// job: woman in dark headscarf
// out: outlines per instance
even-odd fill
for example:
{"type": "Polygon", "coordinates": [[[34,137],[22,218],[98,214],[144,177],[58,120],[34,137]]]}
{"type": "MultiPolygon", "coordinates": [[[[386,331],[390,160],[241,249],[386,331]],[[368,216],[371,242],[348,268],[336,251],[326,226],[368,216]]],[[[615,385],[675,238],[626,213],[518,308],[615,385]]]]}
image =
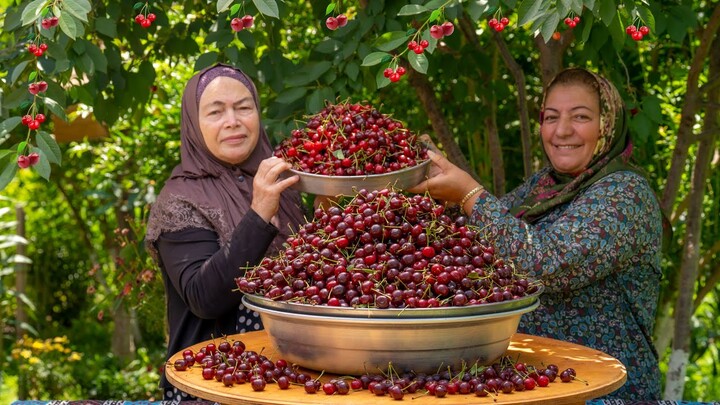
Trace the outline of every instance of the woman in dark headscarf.
{"type": "Polygon", "coordinates": [[[551,165],[536,173],[516,189],[501,198],[494,197],[470,176],[437,153],[430,153],[433,164],[431,178],[411,190],[417,192],[428,191],[433,197],[459,204],[472,223],[483,228],[499,254],[546,285],[540,307],[522,318],[519,331],[573,342],[595,348],[616,357],[628,368],[628,382],[609,397],[638,400],[655,400],[660,398],[660,375],[652,338],[661,274],[660,266],[664,221],[656,196],[642,173],[630,164],[632,146],[627,129],[624,105],[616,88],[604,78],[586,70],[574,68],[563,71],[548,86],[542,108],[540,131],[545,154],[551,165]]]}
{"type": "MultiPolygon", "coordinates": [[[[299,194],[287,188],[299,180],[295,175],[282,180],[278,176],[291,165],[272,155],[272,149],[261,123],[257,91],[251,80],[241,70],[219,64],[197,73],[187,83],[182,99],[181,162],[173,171],[152,207],[146,235],[146,244],[161,268],[166,289],[169,336],[167,357],[198,342],[231,334],[261,329],[262,325],[257,314],[241,305],[242,293],[231,291],[236,288],[234,279],[242,275],[244,268],[258,264],[264,255],[278,252],[286,238],[304,222],[299,194]]],[[[172,387],[163,376],[161,383],[167,400],[182,399],[185,395],[172,387]]]]}

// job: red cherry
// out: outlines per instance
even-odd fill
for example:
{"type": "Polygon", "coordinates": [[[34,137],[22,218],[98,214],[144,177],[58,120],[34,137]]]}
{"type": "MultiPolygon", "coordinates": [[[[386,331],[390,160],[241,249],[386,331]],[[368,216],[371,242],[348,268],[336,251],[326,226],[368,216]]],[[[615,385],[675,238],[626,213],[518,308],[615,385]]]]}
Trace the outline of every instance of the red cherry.
{"type": "Polygon", "coordinates": [[[344,14],[340,14],[336,17],[339,25],[339,27],[343,27],[347,24],[348,20],[348,17],[344,14]]]}
{"type": "Polygon", "coordinates": [[[144,28],[148,28],[152,25],[152,21],[148,20],[150,19],[145,19],[139,24],[144,28]]]}
{"type": "Polygon", "coordinates": [[[427,258],[431,258],[435,256],[435,251],[433,247],[429,246],[426,246],[422,248],[422,255],[427,258]]]}
{"type": "Polygon", "coordinates": [[[500,32],[504,30],[505,26],[501,24],[497,24],[494,28],[496,32],[500,32]]]}
{"type": "Polygon", "coordinates": [[[444,32],[442,26],[438,25],[432,25],[430,29],[430,36],[436,39],[440,39],[444,36],[444,32]]]}
{"type": "Polygon", "coordinates": [[[23,169],[24,169],[30,166],[30,161],[28,157],[24,155],[19,155],[17,159],[17,163],[20,168],[23,169]]]}
{"type": "Polygon", "coordinates": [[[134,19],[136,23],[140,24],[145,20],[145,16],[142,14],[137,14],[134,19]]]}
{"type": "Polygon", "coordinates": [[[500,19],[500,23],[506,26],[509,24],[509,19],[507,17],[503,17],[500,19]]]}
{"type": "Polygon", "coordinates": [[[573,20],[575,23],[579,23],[580,21],[581,20],[579,16],[575,16],[573,19],[573,20]]]}
{"type": "Polygon", "coordinates": [[[44,52],[42,52],[44,51],[38,48],[34,53],[34,55],[38,57],[42,56],[44,52]]]}
{"type": "Polygon", "coordinates": [[[241,18],[236,17],[232,19],[230,24],[233,31],[238,32],[242,30],[244,28],[243,23],[241,18]]]}
{"type": "Polygon", "coordinates": [[[488,23],[489,26],[494,29],[499,23],[499,21],[495,18],[493,18],[489,20],[488,23]]]}
{"type": "Polygon", "coordinates": [[[28,85],[28,90],[31,94],[35,95],[39,93],[39,87],[37,83],[32,83],[28,85]]]}
{"type": "Polygon", "coordinates": [[[331,16],[326,19],[326,27],[331,30],[336,30],[339,26],[339,24],[337,18],[331,16]]]}
{"type": "Polygon", "coordinates": [[[39,81],[41,82],[37,82],[37,84],[39,92],[43,92],[47,90],[48,86],[47,82],[43,81],[39,81]]]}
{"type": "Polygon", "coordinates": [[[34,153],[29,154],[28,157],[29,165],[32,166],[36,165],[38,162],[40,157],[38,153],[32,152],[34,153]]]}
{"type": "Polygon", "coordinates": [[[628,35],[632,35],[633,33],[637,31],[637,29],[635,25],[630,25],[626,27],[626,32],[628,35]]]}
{"type": "Polygon", "coordinates": [[[59,22],[59,18],[56,16],[54,16],[50,18],[51,26],[57,26],[59,22]]]}
{"type": "Polygon", "coordinates": [[[442,28],[444,36],[448,36],[452,34],[454,31],[454,26],[452,22],[448,21],[447,21],[442,24],[442,28]]]}
{"type": "Polygon", "coordinates": [[[29,53],[33,54],[37,51],[38,47],[33,43],[31,44],[29,44],[27,48],[29,53]]]}
{"type": "Polygon", "coordinates": [[[422,54],[424,52],[424,48],[422,46],[418,45],[412,49],[414,53],[418,54],[422,54]]]}
{"type": "Polygon", "coordinates": [[[247,15],[243,16],[241,20],[242,20],[243,28],[249,28],[253,26],[254,24],[254,17],[251,15],[247,15]]]}
{"type": "Polygon", "coordinates": [[[547,387],[550,382],[549,377],[548,377],[545,375],[540,375],[537,379],[537,385],[540,387],[547,387]]]}
{"type": "Polygon", "coordinates": [[[421,46],[423,49],[428,47],[429,45],[429,41],[423,39],[423,40],[420,41],[419,46],[421,46]]]}
{"type": "Polygon", "coordinates": [[[571,20],[568,24],[569,28],[575,28],[577,23],[573,20],[571,20]]]}
{"type": "Polygon", "coordinates": [[[53,27],[51,20],[48,18],[41,20],[41,27],[44,29],[49,29],[53,27]]]}
{"type": "Polygon", "coordinates": [[[568,26],[570,26],[571,22],[573,21],[570,17],[566,17],[564,20],[564,24],[568,26]]]}
{"type": "Polygon", "coordinates": [[[48,45],[44,43],[41,43],[38,47],[40,50],[45,51],[48,49],[48,45]]]}
{"type": "Polygon", "coordinates": [[[391,82],[395,82],[399,81],[401,76],[396,72],[395,72],[391,74],[389,78],[391,82]]]}
{"type": "Polygon", "coordinates": [[[407,49],[414,50],[418,45],[419,44],[415,41],[413,40],[409,42],[407,46],[409,48],[407,49]]]}
{"type": "Polygon", "coordinates": [[[156,15],[153,13],[149,13],[146,17],[146,19],[150,21],[150,22],[154,22],[156,18],[156,15]]]}
{"type": "Polygon", "coordinates": [[[643,35],[640,31],[636,31],[631,34],[632,39],[636,41],[639,41],[643,39],[643,35]]]}
{"type": "Polygon", "coordinates": [[[406,74],[406,70],[403,66],[399,66],[396,70],[397,73],[402,76],[406,74]]]}
{"type": "Polygon", "coordinates": [[[389,78],[391,74],[395,73],[393,69],[388,67],[383,72],[384,77],[389,78]]]}
{"type": "Polygon", "coordinates": [[[23,125],[27,126],[33,119],[33,117],[29,115],[24,115],[21,120],[22,125],[23,125]]]}
{"type": "Polygon", "coordinates": [[[36,120],[32,120],[27,125],[30,130],[37,130],[40,126],[40,122],[39,122],[36,120]]]}
{"type": "Polygon", "coordinates": [[[648,35],[650,31],[649,27],[645,26],[641,26],[639,29],[639,32],[643,34],[643,36],[644,36],[648,35]]]}
{"type": "Polygon", "coordinates": [[[40,113],[35,116],[35,121],[36,119],[39,123],[43,123],[44,122],[46,118],[44,114],[40,113]]]}
{"type": "Polygon", "coordinates": [[[557,31],[552,34],[552,38],[555,40],[559,40],[561,39],[561,35],[559,31],[558,33],[557,31]]]}

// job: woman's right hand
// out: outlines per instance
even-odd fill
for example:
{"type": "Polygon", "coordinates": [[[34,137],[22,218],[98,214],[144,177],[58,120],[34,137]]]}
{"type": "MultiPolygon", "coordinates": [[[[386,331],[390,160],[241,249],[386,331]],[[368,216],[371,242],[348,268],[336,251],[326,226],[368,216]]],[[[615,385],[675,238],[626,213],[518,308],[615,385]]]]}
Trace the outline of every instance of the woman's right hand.
{"type": "Polygon", "coordinates": [[[407,189],[408,192],[415,193],[427,193],[433,198],[455,203],[459,203],[468,192],[479,186],[479,183],[469,174],[453,164],[440,153],[436,152],[432,148],[428,151],[428,155],[431,161],[431,166],[428,179],[413,187],[407,189]]]}
{"type": "Polygon", "coordinates": [[[259,166],[253,181],[253,194],[251,208],[262,218],[267,222],[276,214],[279,208],[280,204],[281,193],[289,187],[299,181],[299,176],[295,175],[282,179],[280,177],[281,173],[291,168],[291,164],[277,157],[273,156],[262,161],[259,166]]]}

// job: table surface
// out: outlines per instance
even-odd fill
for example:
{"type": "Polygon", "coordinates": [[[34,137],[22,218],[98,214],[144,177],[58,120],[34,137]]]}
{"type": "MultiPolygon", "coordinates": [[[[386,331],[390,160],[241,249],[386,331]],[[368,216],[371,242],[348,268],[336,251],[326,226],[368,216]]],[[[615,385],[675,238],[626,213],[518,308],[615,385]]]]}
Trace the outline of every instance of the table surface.
{"type": "MultiPolygon", "coordinates": [[[[587,400],[609,394],[623,385],[627,379],[624,365],[616,359],[602,352],[586,347],[552,339],[517,333],[513,337],[505,355],[533,365],[549,364],[554,363],[562,370],[571,367],[576,370],[578,378],[585,380],[587,384],[578,380],[563,384],[558,378],[546,387],[537,387],[532,390],[479,398],[473,394],[461,395],[448,395],[441,399],[419,393],[406,394],[403,400],[411,400],[413,405],[435,404],[449,405],[460,404],[583,404],[587,400]]],[[[301,385],[292,385],[288,390],[280,390],[276,383],[268,383],[264,391],[254,392],[248,383],[226,387],[215,379],[203,380],[201,367],[196,366],[184,371],[176,371],[173,366],[175,360],[182,357],[182,350],[171,357],[165,368],[167,378],[174,386],[197,397],[225,404],[348,404],[375,405],[385,401],[394,402],[389,396],[378,397],[366,390],[351,392],[347,395],[327,395],[321,390],[315,394],[307,394],[301,385]]],[[[259,352],[272,359],[274,350],[265,330],[228,336],[229,341],[242,340],[248,350],[259,352]]],[[[206,341],[189,347],[195,352],[212,341],[206,341]]],[[[321,374],[320,381],[327,381],[336,376],[331,374],[321,374]]],[[[316,379],[320,373],[310,370],[305,370],[316,379]]]]}

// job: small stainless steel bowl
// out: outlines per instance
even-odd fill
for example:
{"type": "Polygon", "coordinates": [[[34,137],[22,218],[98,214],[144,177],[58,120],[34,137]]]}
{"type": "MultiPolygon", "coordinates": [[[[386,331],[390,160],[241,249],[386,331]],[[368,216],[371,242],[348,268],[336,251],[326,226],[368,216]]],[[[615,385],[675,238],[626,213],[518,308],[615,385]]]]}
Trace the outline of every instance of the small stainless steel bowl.
{"type": "Polygon", "coordinates": [[[310,369],[344,375],[358,375],[368,372],[375,373],[387,370],[390,363],[400,372],[435,373],[440,368],[451,367],[458,371],[463,364],[470,366],[476,363],[489,364],[501,356],[507,350],[512,336],[516,331],[522,314],[532,311],[539,305],[539,299],[525,307],[503,311],[450,317],[434,316],[423,318],[366,318],[348,317],[335,314],[330,315],[304,314],[282,311],[263,306],[245,296],[243,300],[246,307],[260,314],[265,328],[280,358],[310,369]]]}
{"type": "Polygon", "coordinates": [[[301,179],[291,187],[297,190],[317,195],[332,196],[344,195],[353,197],[360,189],[379,190],[392,187],[399,191],[416,185],[425,180],[429,170],[430,160],[425,160],[417,165],[389,173],[360,176],[330,176],[308,173],[292,169],[284,173],[282,177],[288,177],[292,175],[298,175],[301,179]]]}

